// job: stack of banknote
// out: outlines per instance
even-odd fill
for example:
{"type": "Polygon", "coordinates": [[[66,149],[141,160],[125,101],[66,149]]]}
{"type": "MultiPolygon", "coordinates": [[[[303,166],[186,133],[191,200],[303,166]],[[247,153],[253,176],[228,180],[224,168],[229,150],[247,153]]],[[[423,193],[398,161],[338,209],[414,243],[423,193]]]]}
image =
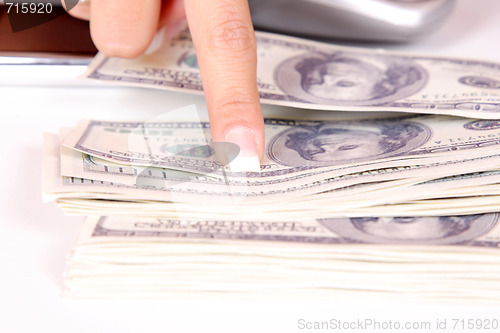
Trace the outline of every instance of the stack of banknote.
{"type": "MultiPolygon", "coordinates": [[[[500,139],[500,65],[487,62],[414,56],[345,48],[269,34],[257,34],[259,62],[258,75],[262,102],[294,107],[354,111],[408,111],[407,115],[349,120],[308,120],[306,111],[301,119],[265,118],[266,152],[260,172],[235,172],[221,165],[215,153],[224,151],[228,161],[237,156],[240,148],[229,143],[211,141],[209,124],[196,118],[196,112],[183,111],[185,119],[162,117],[137,122],[85,120],[74,129],[63,129],[59,135],[46,134],[44,156],[44,197],[55,201],[66,213],[90,215],[71,254],[65,281],[68,293],[74,296],[124,296],[166,297],[194,292],[289,295],[314,294],[322,297],[370,290],[378,294],[409,295],[432,297],[500,299],[500,274],[498,250],[500,239],[500,139]]],[[[192,44],[186,34],[177,40],[136,60],[122,60],[97,56],[86,74],[87,78],[168,89],[201,92],[201,83],[192,44]]]]}
{"type": "Polygon", "coordinates": [[[218,164],[215,152],[217,144],[211,143],[208,123],[186,122],[129,122],[85,121],[65,136],[62,145],[57,136],[46,136],[45,196],[56,200],[67,213],[110,215],[127,213],[141,216],[164,217],[189,217],[204,218],[209,213],[214,219],[242,215],[262,219],[282,220],[304,218],[379,216],[472,214],[497,211],[500,200],[500,143],[496,121],[478,120],[431,115],[335,122],[266,119],[266,155],[260,172],[232,172],[218,164]]]}

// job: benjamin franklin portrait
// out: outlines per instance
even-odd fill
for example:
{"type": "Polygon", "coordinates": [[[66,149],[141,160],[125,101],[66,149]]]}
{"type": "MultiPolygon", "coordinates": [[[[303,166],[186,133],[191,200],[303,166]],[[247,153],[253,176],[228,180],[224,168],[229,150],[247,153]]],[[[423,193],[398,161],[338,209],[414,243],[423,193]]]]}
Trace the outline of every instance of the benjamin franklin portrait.
{"type": "Polygon", "coordinates": [[[285,93],[293,98],[307,102],[325,105],[368,106],[397,101],[414,94],[421,90],[427,82],[428,74],[423,68],[408,57],[370,54],[339,51],[331,54],[318,52],[309,53],[288,59],[281,63],[276,69],[274,75],[276,83],[285,93]]]}
{"type": "Polygon", "coordinates": [[[408,121],[395,120],[382,122],[368,121],[353,123],[337,123],[331,122],[296,126],[277,134],[270,142],[268,146],[268,156],[280,165],[296,167],[307,166],[311,167],[334,166],[351,164],[376,160],[402,155],[424,144],[430,136],[430,130],[424,124],[408,121]]]}
{"type": "Polygon", "coordinates": [[[330,230],[348,241],[366,243],[397,244],[425,244],[429,245],[434,244],[461,244],[469,242],[487,233],[497,225],[499,215],[495,213],[489,214],[482,214],[451,216],[423,217],[368,217],[337,219],[323,219],[319,222],[330,230]]]}

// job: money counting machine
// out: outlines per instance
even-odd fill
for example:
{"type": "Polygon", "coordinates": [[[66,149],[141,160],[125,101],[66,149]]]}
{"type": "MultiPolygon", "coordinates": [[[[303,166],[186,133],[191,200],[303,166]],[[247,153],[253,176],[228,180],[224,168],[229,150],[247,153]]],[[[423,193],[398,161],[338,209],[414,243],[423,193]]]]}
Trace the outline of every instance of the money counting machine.
{"type": "Polygon", "coordinates": [[[280,32],[288,34],[328,39],[337,39],[367,41],[407,42],[430,33],[439,27],[451,12],[454,6],[454,0],[250,0],[249,4],[253,21],[256,28],[280,32]]]}

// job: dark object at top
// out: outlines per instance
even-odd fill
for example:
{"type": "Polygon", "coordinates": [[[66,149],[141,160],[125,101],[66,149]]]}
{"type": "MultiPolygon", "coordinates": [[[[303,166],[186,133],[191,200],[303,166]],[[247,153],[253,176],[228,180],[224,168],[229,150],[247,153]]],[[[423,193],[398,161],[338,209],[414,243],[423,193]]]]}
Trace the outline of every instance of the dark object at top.
{"type": "Polygon", "coordinates": [[[249,0],[249,4],[253,22],[256,29],[280,32],[292,35],[306,36],[330,40],[335,39],[365,41],[377,41],[406,42],[430,33],[443,23],[454,7],[455,0],[249,0]]]}

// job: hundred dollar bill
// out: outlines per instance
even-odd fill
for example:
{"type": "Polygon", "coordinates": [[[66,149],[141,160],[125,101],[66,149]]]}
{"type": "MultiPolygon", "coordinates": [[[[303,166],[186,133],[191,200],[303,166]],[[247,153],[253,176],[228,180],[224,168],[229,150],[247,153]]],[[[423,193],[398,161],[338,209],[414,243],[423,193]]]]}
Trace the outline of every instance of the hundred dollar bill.
{"type": "MultiPolygon", "coordinates": [[[[265,103],[312,109],[352,111],[400,111],[452,115],[475,118],[500,119],[500,64],[487,61],[459,59],[432,56],[392,53],[380,50],[344,47],[262,32],[257,32],[258,84],[261,100],[265,103]]],[[[203,91],[195,52],[189,33],[184,34],[153,53],[130,60],[111,58],[98,54],[83,77],[91,79],[129,85],[144,86],[161,89],[199,93],[203,91]]]]}
{"type": "MultiPolygon", "coordinates": [[[[392,186],[381,183],[390,180],[413,179],[415,183],[430,179],[426,183],[427,187],[419,186],[419,191],[408,191],[404,194],[420,195],[424,197],[438,194],[445,195],[452,188],[454,192],[461,187],[481,186],[500,182],[498,171],[489,171],[496,167],[500,167],[500,155],[459,160],[455,160],[431,164],[369,170],[331,177],[328,172],[307,174],[300,178],[292,175],[287,178],[281,178],[279,182],[269,179],[256,178],[245,181],[227,177],[222,183],[219,178],[182,171],[160,168],[149,168],[145,171],[139,167],[117,164],[82,153],[61,145],[61,176],[132,185],[147,185],[151,188],[169,188],[168,184],[180,188],[190,189],[194,194],[197,189],[200,194],[209,189],[213,191],[226,191],[240,187],[250,187],[250,191],[262,194],[269,192],[274,192],[278,189],[285,189],[289,192],[299,192],[301,188],[307,188],[308,195],[327,191],[330,198],[336,195],[333,191],[339,188],[337,201],[352,197],[354,185],[375,183],[368,192],[368,187],[363,187],[362,192],[370,196],[375,188],[379,189],[392,186]],[[350,187],[351,191],[345,191],[345,187],[350,187]],[[322,187],[317,186],[322,180],[322,187]]],[[[57,138],[47,136],[45,140],[57,142],[57,138]]],[[[413,181],[404,183],[408,187],[413,181]]]]}
{"type": "MultiPolygon", "coordinates": [[[[251,183],[247,181],[227,179],[223,181],[203,175],[180,171],[156,168],[149,168],[145,171],[130,166],[103,164],[97,159],[93,159],[89,156],[60,145],[57,136],[46,134],[44,138],[44,196],[47,200],[67,197],[96,198],[128,201],[145,200],[169,202],[173,201],[184,202],[213,202],[219,205],[235,204],[235,200],[247,204],[280,202],[287,198],[302,197],[315,193],[343,188],[343,194],[349,193],[373,191],[384,187],[415,183],[430,177],[408,177],[405,168],[395,168],[378,172],[367,172],[317,180],[318,175],[300,178],[292,177],[278,181],[271,180],[251,183]],[[344,189],[360,183],[364,183],[363,189],[355,188],[350,191],[344,189]],[[400,177],[396,171],[402,172],[400,177]]],[[[484,165],[484,161],[472,161],[469,165],[463,167],[477,169],[484,165]]],[[[449,165],[436,169],[437,174],[445,172],[449,165]]],[[[489,161],[500,163],[500,156],[489,161]]]]}
{"type": "Polygon", "coordinates": [[[248,173],[226,173],[217,161],[208,122],[136,122],[88,121],[83,122],[64,138],[64,145],[86,154],[120,164],[159,167],[223,177],[240,177],[252,179],[277,178],[328,170],[331,176],[388,167],[427,164],[464,158],[495,155],[500,149],[500,120],[475,120],[443,116],[427,115],[380,119],[345,121],[306,121],[275,119],[265,119],[266,149],[260,172],[248,173]],[[346,173],[346,166],[352,171],[346,173]]]}
{"type": "MultiPolygon", "coordinates": [[[[294,221],[222,220],[205,219],[201,220],[179,220],[141,217],[105,216],[88,218],[81,238],[89,243],[111,240],[130,241],[137,239],[145,240],[162,239],[169,239],[175,242],[196,242],[197,240],[208,241],[218,244],[224,241],[236,241],[244,244],[255,242],[286,242],[310,244],[344,244],[361,243],[384,244],[425,245],[450,245],[495,248],[500,248],[500,213],[447,216],[366,218],[325,218],[294,221]]],[[[306,251],[300,257],[314,256],[306,251]]]]}
{"type": "MultiPolygon", "coordinates": [[[[422,178],[414,178],[372,183],[363,180],[364,176],[370,177],[370,173],[358,175],[352,184],[358,184],[319,193],[315,192],[316,183],[304,184],[306,195],[298,188],[277,189],[267,193],[262,191],[254,193],[245,189],[231,191],[231,187],[227,187],[227,192],[217,191],[210,186],[201,191],[187,181],[186,186],[165,188],[162,184],[155,186],[139,182],[132,185],[72,177],[61,177],[58,166],[60,162],[57,153],[59,145],[57,141],[46,147],[44,163],[44,198],[55,200],[65,212],[73,214],[126,215],[179,218],[202,218],[208,216],[216,218],[237,218],[241,216],[250,216],[264,220],[274,219],[279,220],[318,218],[325,216],[339,217],[352,216],[393,216],[399,214],[411,214],[417,216],[448,214],[471,214],[497,211],[500,200],[499,174],[495,171],[469,174],[426,181],[422,178]]],[[[436,177],[445,170],[455,168],[464,171],[475,164],[450,163],[434,166],[436,177]]],[[[498,163],[498,157],[480,158],[492,164],[498,163]]],[[[326,179],[324,183],[349,180],[337,179],[326,179]]],[[[403,173],[413,170],[399,169],[403,173]]],[[[433,166],[425,166],[431,170],[433,166]]]]}
{"type": "MultiPolygon", "coordinates": [[[[493,155],[487,159],[450,160],[425,167],[421,165],[410,167],[412,160],[405,160],[406,164],[404,168],[380,169],[369,169],[369,164],[363,170],[359,165],[351,168],[337,169],[335,173],[328,169],[323,172],[310,173],[297,177],[294,173],[290,173],[287,178],[283,177],[278,180],[270,175],[266,177],[253,177],[244,181],[236,179],[227,178],[222,181],[216,177],[187,172],[156,168],[149,168],[145,170],[128,165],[116,164],[75,151],[61,146],[61,164],[63,176],[130,184],[138,184],[147,185],[151,188],[165,188],[164,182],[173,184],[179,189],[182,185],[187,186],[192,193],[202,193],[209,189],[212,193],[218,191],[228,192],[228,185],[233,187],[242,186],[250,187],[248,191],[262,194],[275,193],[279,190],[289,194],[293,192],[298,195],[299,189],[306,190],[308,194],[327,191],[357,184],[409,178],[430,179],[456,174],[489,170],[499,163],[493,155]],[[178,184],[184,180],[185,184],[178,184]]],[[[181,140],[195,142],[194,138],[185,134],[181,140]]],[[[148,139],[149,151],[155,151],[152,140],[148,139]]],[[[94,133],[98,138],[104,138],[102,134],[94,133]]],[[[164,138],[160,138],[162,143],[169,142],[164,138]]],[[[152,127],[158,127],[157,123],[152,127]]],[[[111,132],[115,133],[114,128],[111,132]]]]}
{"type": "Polygon", "coordinates": [[[141,296],[168,297],[177,292],[264,293],[289,295],[299,291],[331,297],[336,294],[346,292],[352,294],[369,291],[381,296],[385,294],[412,295],[435,298],[498,300],[500,296],[500,260],[498,254],[500,243],[499,214],[486,214],[449,216],[374,218],[330,218],[281,221],[200,219],[157,219],[142,217],[107,217],[99,216],[87,218],[75,246],[70,254],[64,282],[67,296],[141,296]]]}
{"type": "MultiPolygon", "coordinates": [[[[189,188],[193,193],[197,190],[201,193],[209,189],[213,191],[228,191],[228,185],[233,188],[240,187],[247,187],[253,191],[262,194],[279,189],[297,190],[313,183],[327,179],[329,184],[315,191],[321,191],[354,185],[358,182],[369,183],[412,178],[429,178],[418,172],[421,171],[430,172],[429,168],[421,167],[389,168],[391,169],[370,170],[331,177],[327,171],[304,174],[299,177],[293,174],[279,179],[272,179],[271,177],[242,179],[231,177],[225,179],[209,174],[203,174],[163,168],[150,167],[146,168],[138,166],[118,164],[86,154],[61,145],[61,176],[132,185],[140,185],[152,188],[168,188],[174,186],[178,188],[189,188]]],[[[476,170],[486,166],[484,162],[477,159],[467,166],[476,170]]],[[[439,175],[439,170],[443,174],[449,175],[449,169],[439,168],[438,174],[433,174],[433,176],[439,175]]],[[[498,163],[500,163],[500,156],[498,156],[498,163]]],[[[314,193],[313,189],[308,193],[314,193]]]]}

